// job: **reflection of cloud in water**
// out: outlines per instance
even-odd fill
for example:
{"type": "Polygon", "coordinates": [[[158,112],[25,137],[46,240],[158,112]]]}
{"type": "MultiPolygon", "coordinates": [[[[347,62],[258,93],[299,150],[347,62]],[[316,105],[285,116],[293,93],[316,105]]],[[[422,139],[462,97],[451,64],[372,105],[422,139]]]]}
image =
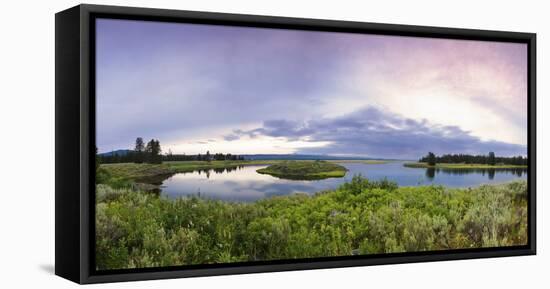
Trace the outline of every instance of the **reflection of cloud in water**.
{"type": "MultiPolygon", "coordinates": [[[[328,188],[330,181],[325,182],[321,181],[296,181],[280,179],[267,175],[257,173],[256,170],[267,166],[246,166],[236,170],[207,174],[204,170],[177,174],[164,181],[163,186],[163,193],[169,197],[174,198],[184,195],[191,196],[199,196],[203,198],[220,199],[230,201],[252,201],[263,198],[298,193],[313,193],[328,188]]],[[[336,185],[330,187],[335,188],[336,185]]]]}
{"type": "Polygon", "coordinates": [[[224,181],[225,180],[235,181],[244,180],[260,180],[271,181],[273,177],[256,173],[256,170],[267,167],[268,166],[262,165],[252,165],[246,166],[236,170],[225,170],[222,172],[215,172],[214,169],[204,170],[199,170],[191,172],[179,173],[170,178],[174,181],[181,180],[203,180],[207,179],[224,181]]]}
{"type": "Polygon", "coordinates": [[[259,191],[263,191],[266,197],[283,195],[299,193],[311,193],[315,186],[304,184],[296,183],[296,184],[288,182],[289,183],[275,183],[265,184],[260,187],[255,188],[259,191]]]}

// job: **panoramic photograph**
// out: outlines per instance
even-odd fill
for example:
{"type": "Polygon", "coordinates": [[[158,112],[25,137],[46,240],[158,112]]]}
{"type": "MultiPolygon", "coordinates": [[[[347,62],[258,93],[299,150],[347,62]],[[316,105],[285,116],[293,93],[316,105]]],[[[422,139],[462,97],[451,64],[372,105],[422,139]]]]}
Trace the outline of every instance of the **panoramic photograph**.
{"type": "Polygon", "coordinates": [[[95,269],[108,270],[369,255],[520,246],[528,243],[528,191],[527,44],[500,42],[213,25],[96,18],[95,76],[96,108],[95,233],[95,269]]]}

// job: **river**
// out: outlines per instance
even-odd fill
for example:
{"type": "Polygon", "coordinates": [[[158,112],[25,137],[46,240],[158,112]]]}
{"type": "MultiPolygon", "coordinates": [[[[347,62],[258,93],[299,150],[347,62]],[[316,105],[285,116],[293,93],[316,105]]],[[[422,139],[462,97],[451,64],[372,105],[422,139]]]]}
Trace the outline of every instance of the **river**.
{"type": "Polygon", "coordinates": [[[296,193],[306,193],[310,194],[324,190],[334,189],[344,182],[349,180],[355,175],[359,174],[371,180],[379,180],[385,178],[395,182],[400,186],[412,186],[436,184],[451,187],[472,187],[484,184],[491,184],[500,183],[527,178],[527,169],[481,169],[477,170],[467,169],[456,170],[413,168],[404,167],[402,162],[396,161],[382,164],[340,163],[349,170],[344,177],[319,180],[302,181],[281,179],[268,175],[259,174],[255,170],[267,167],[263,165],[249,165],[226,169],[214,169],[175,174],[162,182],[161,189],[161,194],[170,198],[193,195],[202,197],[229,201],[248,202],[277,195],[284,195],[296,193]]]}

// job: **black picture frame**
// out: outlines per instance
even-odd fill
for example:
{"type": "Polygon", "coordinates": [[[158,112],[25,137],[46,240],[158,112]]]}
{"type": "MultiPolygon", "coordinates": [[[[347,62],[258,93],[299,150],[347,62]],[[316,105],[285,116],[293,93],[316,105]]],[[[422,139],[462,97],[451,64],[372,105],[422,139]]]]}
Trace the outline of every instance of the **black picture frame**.
{"type": "Polygon", "coordinates": [[[55,74],[56,172],[55,215],[55,274],[78,283],[93,283],[233,274],[359,266],[511,256],[536,255],[536,33],[525,33],[494,31],[341,21],[217,13],[94,5],[83,4],[57,13],[55,17],[55,74]],[[528,156],[529,160],[528,177],[528,244],[524,246],[402,253],[308,259],[184,266],[125,270],[96,271],[94,263],[95,211],[94,157],[95,133],[94,51],[95,45],[94,19],[99,18],[109,18],[225,25],[376,34],[524,43],[528,44],[528,156]]]}

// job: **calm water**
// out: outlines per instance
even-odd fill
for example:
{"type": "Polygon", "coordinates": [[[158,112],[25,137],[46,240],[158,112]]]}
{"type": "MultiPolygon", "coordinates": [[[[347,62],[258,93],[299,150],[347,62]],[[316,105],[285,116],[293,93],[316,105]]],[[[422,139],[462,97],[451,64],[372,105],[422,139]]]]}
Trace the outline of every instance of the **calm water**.
{"type": "Polygon", "coordinates": [[[204,198],[219,199],[229,201],[237,201],[248,202],[272,196],[296,193],[313,193],[318,191],[337,188],[341,183],[351,179],[354,175],[360,174],[372,180],[378,180],[386,177],[390,180],[397,182],[400,186],[409,186],[439,184],[451,187],[471,187],[483,184],[500,183],[520,179],[526,179],[527,175],[526,170],[452,170],[413,168],[407,168],[403,166],[403,162],[392,162],[383,164],[341,163],[349,170],[344,177],[310,181],[285,180],[270,176],[256,173],[257,169],[267,167],[263,165],[257,165],[243,166],[231,169],[204,170],[174,175],[162,182],[161,194],[173,198],[191,195],[199,195],[204,198]]]}

